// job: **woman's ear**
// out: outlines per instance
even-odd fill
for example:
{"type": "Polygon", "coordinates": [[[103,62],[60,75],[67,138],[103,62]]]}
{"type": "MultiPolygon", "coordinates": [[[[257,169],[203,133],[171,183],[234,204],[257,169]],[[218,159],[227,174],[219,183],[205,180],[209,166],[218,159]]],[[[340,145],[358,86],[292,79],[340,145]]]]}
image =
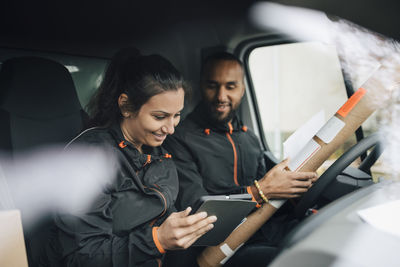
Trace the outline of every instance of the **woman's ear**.
{"type": "Polygon", "coordinates": [[[128,96],[124,93],[123,93],[119,96],[118,101],[118,103],[121,113],[122,114],[124,118],[128,118],[132,115],[131,114],[127,108],[129,104],[128,101],[128,96]]]}

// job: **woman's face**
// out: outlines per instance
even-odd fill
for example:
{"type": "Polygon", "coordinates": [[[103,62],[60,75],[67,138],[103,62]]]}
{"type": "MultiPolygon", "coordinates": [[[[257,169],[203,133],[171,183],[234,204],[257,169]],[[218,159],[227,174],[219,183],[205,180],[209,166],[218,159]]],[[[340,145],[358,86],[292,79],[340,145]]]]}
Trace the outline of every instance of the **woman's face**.
{"type": "MultiPolygon", "coordinates": [[[[175,91],[167,91],[156,95],[150,98],[140,109],[136,114],[128,112],[123,112],[123,119],[121,123],[121,129],[126,139],[135,145],[140,152],[143,144],[154,147],[162,144],[168,134],[174,134],[174,129],[178,124],[180,120],[180,113],[184,106],[184,90],[181,88],[175,91]]],[[[123,97],[124,93],[119,98],[123,97]]]]}

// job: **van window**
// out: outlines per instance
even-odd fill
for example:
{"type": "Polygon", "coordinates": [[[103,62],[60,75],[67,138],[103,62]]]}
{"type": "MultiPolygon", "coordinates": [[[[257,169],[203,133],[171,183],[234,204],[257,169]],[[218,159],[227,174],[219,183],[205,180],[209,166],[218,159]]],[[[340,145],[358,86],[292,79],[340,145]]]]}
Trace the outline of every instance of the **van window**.
{"type": "MultiPolygon", "coordinates": [[[[303,42],[260,47],[254,49],[250,52],[248,61],[251,79],[260,117],[265,140],[269,148],[276,158],[283,160],[283,142],[297,129],[306,122],[315,114],[324,109],[326,122],[347,100],[346,90],[340,64],[335,47],[317,42],[303,42]]],[[[356,142],[354,135],[332,156],[332,160],[326,162],[324,169],[352,145],[356,142]]]]}

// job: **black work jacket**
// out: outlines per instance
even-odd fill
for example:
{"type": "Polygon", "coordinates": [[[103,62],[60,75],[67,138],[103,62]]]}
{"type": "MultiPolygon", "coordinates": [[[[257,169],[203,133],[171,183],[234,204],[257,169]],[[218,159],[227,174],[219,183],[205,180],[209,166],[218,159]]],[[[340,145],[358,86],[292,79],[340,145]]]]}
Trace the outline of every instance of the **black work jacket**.
{"type": "Polygon", "coordinates": [[[105,147],[118,158],[118,171],[116,179],[98,197],[88,212],[83,215],[66,214],[57,216],[56,220],[57,230],[56,237],[58,252],[61,257],[63,266],[160,266],[162,254],[157,247],[153,238],[153,227],[160,225],[174,209],[174,204],[178,191],[178,179],[174,163],[161,147],[143,147],[143,155],[124,138],[119,125],[108,128],[93,128],[85,131],[73,141],[72,145],[81,143],[105,147]]]}
{"type": "Polygon", "coordinates": [[[239,119],[235,116],[231,123],[222,125],[213,125],[208,118],[204,105],[201,102],[176,129],[175,133],[167,138],[163,145],[170,152],[178,170],[179,184],[179,193],[176,205],[178,209],[182,209],[194,204],[202,195],[210,195],[240,193],[246,193],[246,187],[252,184],[254,180],[262,177],[265,173],[266,169],[262,151],[259,140],[252,131],[243,126],[239,119]]]}

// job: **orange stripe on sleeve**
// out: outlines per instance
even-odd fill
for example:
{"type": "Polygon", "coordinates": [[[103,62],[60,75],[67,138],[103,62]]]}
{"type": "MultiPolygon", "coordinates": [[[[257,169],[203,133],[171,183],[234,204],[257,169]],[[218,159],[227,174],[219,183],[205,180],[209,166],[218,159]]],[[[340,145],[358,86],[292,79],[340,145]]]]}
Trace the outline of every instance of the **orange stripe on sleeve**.
{"type": "Polygon", "coordinates": [[[348,115],[348,114],[354,107],[362,98],[366,93],[366,90],[363,88],[359,88],[346,102],[337,112],[337,114],[338,114],[344,118],[348,115]]]}
{"type": "Polygon", "coordinates": [[[157,231],[159,227],[153,227],[152,230],[152,234],[153,240],[156,246],[160,253],[165,254],[163,253],[167,253],[166,252],[161,245],[158,239],[157,232],[157,231]]]}
{"type": "Polygon", "coordinates": [[[252,197],[252,201],[256,202],[257,203],[256,206],[258,208],[262,206],[257,202],[257,200],[255,198],[251,189],[251,186],[247,186],[247,189],[246,187],[248,194],[250,194],[252,197]]]}

